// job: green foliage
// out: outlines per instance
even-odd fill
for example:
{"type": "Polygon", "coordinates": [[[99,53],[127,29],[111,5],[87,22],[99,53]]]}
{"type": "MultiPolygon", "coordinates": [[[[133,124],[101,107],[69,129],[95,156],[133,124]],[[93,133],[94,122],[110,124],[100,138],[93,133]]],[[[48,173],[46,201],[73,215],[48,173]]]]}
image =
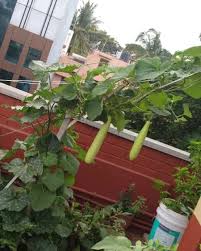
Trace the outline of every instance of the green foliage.
{"type": "Polygon", "coordinates": [[[150,241],[146,243],[142,243],[141,241],[137,241],[133,247],[132,242],[125,237],[121,236],[108,236],[100,242],[96,244],[96,245],[92,247],[93,250],[97,250],[116,251],[144,251],[142,250],[151,251],[175,251],[178,249],[175,247],[170,248],[162,246],[157,242],[150,241]]]}
{"type": "MultiPolygon", "coordinates": [[[[2,235],[0,242],[3,247],[8,246],[12,251],[24,244],[28,250],[59,250],[62,244],[65,249],[73,250],[78,247],[83,247],[88,251],[97,242],[107,235],[115,235],[122,232],[122,225],[118,215],[127,212],[135,214],[141,210],[145,200],[140,198],[135,202],[122,201],[119,205],[115,205],[101,209],[86,207],[82,208],[74,202],[71,187],[75,183],[79,165],[77,158],[84,160],[85,152],[77,143],[78,136],[72,128],[68,129],[61,138],[56,135],[55,130],[62,125],[64,119],[68,118],[78,120],[83,117],[93,120],[105,122],[109,116],[113,124],[119,131],[123,130],[128,121],[126,114],[140,112],[146,120],[163,116],[173,116],[175,120],[183,120],[195,115],[190,110],[189,102],[183,102],[185,94],[192,98],[200,99],[201,89],[198,84],[201,73],[199,57],[190,57],[190,62],[183,57],[179,62],[174,55],[170,62],[163,63],[157,58],[139,60],[136,65],[130,65],[125,68],[117,68],[103,67],[90,71],[86,78],[81,78],[76,71],[76,66],[70,66],[59,68],[55,65],[50,67],[40,63],[34,65],[34,74],[41,82],[41,87],[31,96],[25,99],[23,106],[11,107],[19,114],[18,119],[22,124],[27,123],[34,128],[34,133],[23,141],[17,140],[9,151],[0,151],[0,157],[2,161],[13,155],[12,159],[2,166],[18,179],[22,188],[18,188],[13,184],[9,189],[5,188],[5,184],[0,184],[3,189],[0,193],[0,231],[2,235]],[[56,71],[62,71],[68,73],[65,83],[53,89],[48,81],[49,74],[56,71]],[[182,109],[175,116],[175,107],[180,101],[182,109]],[[101,75],[104,81],[96,82],[93,78],[101,75]],[[22,158],[16,158],[15,153],[20,150],[22,158]]],[[[198,181],[193,178],[194,185],[198,181]]],[[[185,179],[190,175],[185,173],[185,179]]],[[[193,163],[198,160],[196,156],[193,163]]],[[[179,185],[184,186],[184,182],[179,185]]]]}
{"type": "Polygon", "coordinates": [[[161,192],[161,199],[164,204],[169,208],[176,212],[187,215],[187,216],[191,215],[193,211],[196,206],[201,194],[201,141],[192,141],[189,148],[191,155],[190,154],[191,162],[188,166],[179,168],[174,176],[175,180],[175,187],[174,189],[175,197],[171,198],[169,193],[165,189],[165,184],[161,181],[157,179],[154,183],[154,188],[161,192]]]}

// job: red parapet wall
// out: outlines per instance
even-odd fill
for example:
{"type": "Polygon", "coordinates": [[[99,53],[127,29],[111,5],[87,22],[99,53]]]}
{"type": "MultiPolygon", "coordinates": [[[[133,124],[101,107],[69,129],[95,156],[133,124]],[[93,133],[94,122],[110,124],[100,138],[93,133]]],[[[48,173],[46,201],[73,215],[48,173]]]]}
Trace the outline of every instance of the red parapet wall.
{"type": "MultiPolygon", "coordinates": [[[[144,196],[147,200],[147,209],[144,215],[135,220],[134,225],[139,227],[145,231],[149,231],[158,203],[159,197],[159,193],[153,189],[153,181],[156,179],[162,179],[166,184],[169,191],[173,185],[173,179],[172,175],[178,166],[185,165],[185,161],[175,157],[145,146],[136,161],[129,161],[128,157],[130,149],[132,145],[131,141],[115,135],[110,132],[100,152],[97,157],[95,164],[89,165],[82,163],[79,172],[78,172],[76,184],[74,188],[79,199],[90,201],[95,204],[104,205],[115,202],[118,198],[121,191],[127,188],[129,184],[135,183],[138,196],[144,196]]],[[[10,115],[14,115],[13,111],[0,107],[0,148],[9,148],[17,138],[22,139],[32,132],[31,126],[23,130],[18,123],[9,119],[10,115]]],[[[97,129],[84,123],[77,123],[75,127],[80,136],[79,137],[79,144],[87,149],[97,132],[97,129]]],[[[12,98],[0,94],[0,104],[15,105],[20,105],[20,102],[12,98]]]]}

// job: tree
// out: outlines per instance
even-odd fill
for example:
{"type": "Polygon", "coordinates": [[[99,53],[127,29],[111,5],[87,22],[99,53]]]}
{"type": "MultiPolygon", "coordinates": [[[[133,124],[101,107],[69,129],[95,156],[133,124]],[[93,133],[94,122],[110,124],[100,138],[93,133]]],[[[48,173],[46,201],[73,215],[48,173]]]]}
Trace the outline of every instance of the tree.
{"type": "Polygon", "coordinates": [[[90,44],[89,33],[96,30],[97,28],[98,23],[100,22],[94,15],[95,10],[97,6],[96,4],[92,3],[88,0],[80,9],[76,14],[73,20],[74,34],[71,43],[69,51],[72,53],[73,52],[83,55],[87,54],[90,48],[90,44]]]}
{"type": "Polygon", "coordinates": [[[141,45],[132,43],[130,44],[126,44],[126,48],[125,46],[124,51],[126,51],[130,53],[131,55],[131,61],[135,61],[135,60],[144,56],[148,54],[147,53],[146,51],[141,45]]]}
{"type": "Polygon", "coordinates": [[[101,30],[97,30],[95,31],[91,31],[90,34],[90,42],[91,48],[97,49],[103,52],[108,53],[115,55],[117,52],[122,50],[123,49],[118,42],[105,31],[101,30]]]}
{"type": "Polygon", "coordinates": [[[159,56],[162,50],[162,46],[160,38],[160,32],[156,31],[156,30],[152,28],[145,32],[141,32],[138,36],[136,40],[136,42],[138,42],[142,44],[142,45],[145,49],[150,57],[157,56],[159,56]]]}

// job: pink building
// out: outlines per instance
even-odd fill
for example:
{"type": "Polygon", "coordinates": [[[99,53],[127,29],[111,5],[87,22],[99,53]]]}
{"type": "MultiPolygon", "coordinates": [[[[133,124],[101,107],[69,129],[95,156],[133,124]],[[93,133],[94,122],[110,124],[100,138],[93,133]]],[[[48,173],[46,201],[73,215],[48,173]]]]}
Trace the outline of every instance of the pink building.
{"type": "MultiPolygon", "coordinates": [[[[105,64],[109,66],[120,67],[125,67],[129,64],[109,54],[104,53],[99,51],[94,51],[94,52],[90,54],[86,57],[82,57],[82,56],[76,54],[68,55],[62,55],[60,59],[60,64],[68,65],[72,64],[80,66],[79,67],[78,71],[81,76],[86,76],[88,70],[97,68],[98,67],[105,64]]],[[[60,84],[68,75],[68,74],[60,72],[59,72],[54,75],[53,80],[53,84],[56,86],[60,84]]]]}

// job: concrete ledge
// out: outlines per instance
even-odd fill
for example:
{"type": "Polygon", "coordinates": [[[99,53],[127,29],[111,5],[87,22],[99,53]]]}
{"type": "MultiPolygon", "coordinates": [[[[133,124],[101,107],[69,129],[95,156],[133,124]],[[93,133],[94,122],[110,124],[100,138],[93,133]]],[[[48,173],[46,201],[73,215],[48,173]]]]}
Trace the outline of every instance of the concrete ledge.
{"type": "MultiPolygon", "coordinates": [[[[148,147],[170,155],[181,159],[186,161],[190,161],[189,157],[189,153],[185,151],[179,149],[163,143],[152,139],[150,138],[146,138],[144,145],[148,147]]],[[[31,96],[32,95],[28,93],[17,89],[11,86],[5,85],[7,84],[0,83],[0,94],[3,94],[10,97],[23,101],[27,96],[31,96]]],[[[123,131],[119,133],[116,129],[115,127],[111,126],[109,132],[113,134],[128,140],[133,141],[134,141],[138,134],[128,130],[123,130],[123,131]]],[[[83,119],[79,121],[83,123],[84,123],[96,128],[100,128],[101,124],[101,122],[92,122],[86,119],[83,119]]]]}
{"type": "Polygon", "coordinates": [[[3,83],[0,83],[0,94],[2,94],[16,99],[19,100],[23,101],[26,97],[31,96],[31,94],[20,90],[11,86],[7,85],[3,83]]]}

